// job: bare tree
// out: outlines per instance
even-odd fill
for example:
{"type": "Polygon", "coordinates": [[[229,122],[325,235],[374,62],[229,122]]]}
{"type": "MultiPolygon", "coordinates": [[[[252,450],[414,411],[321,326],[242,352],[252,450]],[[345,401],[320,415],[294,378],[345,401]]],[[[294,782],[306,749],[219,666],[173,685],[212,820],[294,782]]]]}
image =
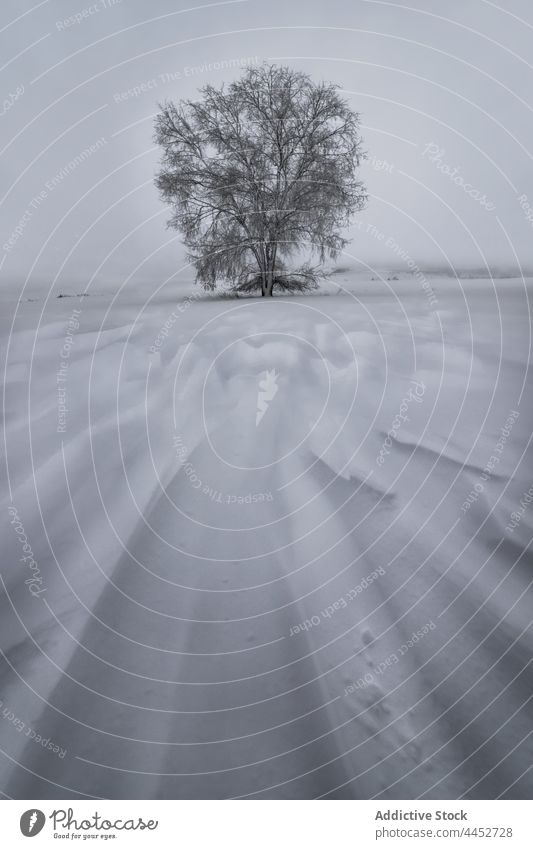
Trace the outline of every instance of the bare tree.
{"type": "Polygon", "coordinates": [[[209,85],[202,89],[200,100],[162,103],[156,121],[155,139],[163,149],[162,165],[155,181],[163,198],[173,209],[168,225],[181,231],[200,283],[213,290],[219,280],[232,280],[234,290],[248,292],[260,289],[262,295],[272,295],[273,288],[302,291],[315,287],[321,271],[309,262],[289,271],[286,264],[306,249],[322,263],[327,256],[335,258],[348,241],[341,236],[353,213],[364,206],[366,196],[363,185],[355,176],[363,155],[359,130],[359,117],[339,94],[337,85],[313,82],[307,75],[286,67],[264,65],[247,69],[242,78],[219,90],[209,85]]]}

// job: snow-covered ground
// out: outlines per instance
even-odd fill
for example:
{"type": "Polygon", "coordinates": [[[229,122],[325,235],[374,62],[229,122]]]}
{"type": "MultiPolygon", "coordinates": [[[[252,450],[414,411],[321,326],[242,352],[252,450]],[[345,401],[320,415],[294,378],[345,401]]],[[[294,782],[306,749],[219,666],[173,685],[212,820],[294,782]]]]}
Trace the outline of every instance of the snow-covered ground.
{"type": "Polygon", "coordinates": [[[115,797],[132,798],[318,797],[455,798],[531,797],[533,786],[532,558],[533,505],[524,497],[533,483],[530,359],[532,280],[421,278],[390,273],[372,281],[346,268],[311,296],[239,299],[205,296],[188,283],[170,284],[153,293],[127,285],[111,294],[102,286],[82,298],[24,292],[11,329],[16,297],[2,293],[1,341],[6,364],[5,445],[9,491],[3,501],[0,639],[0,788],[15,798],[115,797]]]}

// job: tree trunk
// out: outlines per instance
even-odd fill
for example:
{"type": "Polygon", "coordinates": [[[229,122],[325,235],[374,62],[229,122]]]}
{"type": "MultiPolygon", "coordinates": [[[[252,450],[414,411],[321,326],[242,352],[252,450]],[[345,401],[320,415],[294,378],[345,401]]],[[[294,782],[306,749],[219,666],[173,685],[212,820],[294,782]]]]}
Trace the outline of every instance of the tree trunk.
{"type": "Polygon", "coordinates": [[[267,294],[272,297],[273,295],[273,288],[275,276],[275,269],[277,248],[277,244],[278,243],[274,242],[271,249],[269,254],[268,269],[267,273],[268,275],[267,290],[267,294]]]}
{"type": "Polygon", "coordinates": [[[268,262],[268,250],[266,245],[264,241],[260,244],[261,264],[260,268],[261,278],[261,296],[264,297],[267,293],[268,280],[267,276],[268,262]]]}

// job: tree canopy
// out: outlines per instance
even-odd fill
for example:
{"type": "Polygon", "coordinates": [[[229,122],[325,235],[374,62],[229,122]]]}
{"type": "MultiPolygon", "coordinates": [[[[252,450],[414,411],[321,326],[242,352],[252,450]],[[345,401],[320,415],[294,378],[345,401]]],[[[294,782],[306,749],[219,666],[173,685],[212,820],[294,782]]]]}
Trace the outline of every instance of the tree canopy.
{"type": "Polygon", "coordinates": [[[164,200],[172,207],[169,225],[181,231],[199,281],[206,289],[214,289],[220,281],[230,281],[234,290],[271,295],[274,288],[304,291],[315,286],[321,271],[309,259],[298,267],[289,267],[305,251],[322,264],[326,257],[335,258],[348,242],[341,234],[355,212],[363,207],[367,196],[356,174],[363,155],[359,130],[359,116],[340,95],[338,86],[323,82],[315,83],[305,74],[287,67],[265,65],[248,69],[240,79],[219,88],[208,85],[201,90],[199,100],[161,103],[155,126],[155,139],[162,148],[163,156],[156,183],[164,200]]]}

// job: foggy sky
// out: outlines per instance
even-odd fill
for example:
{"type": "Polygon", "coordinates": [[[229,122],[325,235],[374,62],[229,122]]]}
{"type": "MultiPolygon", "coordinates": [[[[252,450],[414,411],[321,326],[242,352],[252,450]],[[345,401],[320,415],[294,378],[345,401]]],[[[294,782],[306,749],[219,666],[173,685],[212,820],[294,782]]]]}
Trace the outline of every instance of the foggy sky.
{"type": "Polygon", "coordinates": [[[2,280],[54,285],[121,282],[131,275],[132,286],[161,281],[179,270],[185,256],[178,233],[164,228],[168,214],[152,182],[160,154],[153,146],[153,118],[158,101],[194,96],[199,87],[235,78],[246,61],[280,62],[339,84],[361,118],[365,147],[370,157],[362,168],[370,203],[353,228],[347,260],[381,268],[405,266],[407,256],[425,267],[531,267],[533,203],[532,133],[533,67],[530,63],[533,31],[533,10],[527,0],[508,0],[505,12],[486,0],[411,0],[406,4],[373,0],[247,0],[202,4],[189,0],[95,0],[91,2],[3,0],[0,21],[1,74],[0,139],[1,195],[0,272],[2,280]]]}

